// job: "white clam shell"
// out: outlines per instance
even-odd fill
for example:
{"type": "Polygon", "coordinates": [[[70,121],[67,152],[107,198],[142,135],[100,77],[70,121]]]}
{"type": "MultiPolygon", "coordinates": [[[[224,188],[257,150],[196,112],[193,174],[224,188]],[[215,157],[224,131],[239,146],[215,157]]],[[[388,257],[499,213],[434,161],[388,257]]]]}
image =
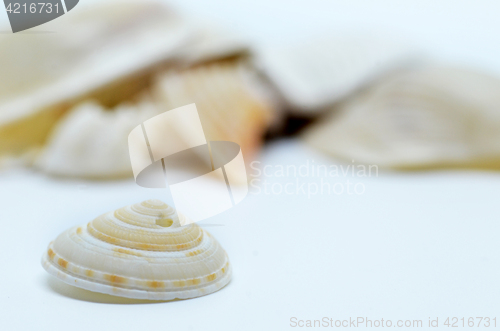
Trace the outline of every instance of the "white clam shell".
{"type": "Polygon", "coordinates": [[[50,273],[66,283],[92,291],[131,298],[157,300],[186,299],[200,296],[215,292],[227,284],[231,278],[231,267],[226,253],[217,241],[206,231],[195,224],[183,226],[183,216],[159,200],[150,200],[103,214],[87,224],[69,229],[57,237],[49,246],[42,258],[42,265],[50,273]]]}

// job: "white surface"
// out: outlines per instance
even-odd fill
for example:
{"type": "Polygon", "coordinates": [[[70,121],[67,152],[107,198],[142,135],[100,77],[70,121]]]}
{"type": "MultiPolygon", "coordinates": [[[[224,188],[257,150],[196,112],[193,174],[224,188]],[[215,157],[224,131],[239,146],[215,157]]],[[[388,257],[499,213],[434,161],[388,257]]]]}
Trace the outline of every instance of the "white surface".
{"type": "MultiPolygon", "coordinates": [[[[363,195],[282,195],[255,194],[256,189],[240,204],[226,212],[203,222],[224,225],[207,227],[227,251],[234,268],[233,281],[219,292],[198,299],[149,304],[114,304],[122,301],[110,296],[96,295],[61,283],[41,269],[40,259],[49,242],[65,229],[90,220],[101,213],[149,198],[163,198],[163,189],[140,188],[131,181],[111,182],[64,181],[48,178],[36,173],[15,171],[0,174],[2,208],[0,212],[3,228],[0,232],[0,248],[2,255],[0,318],[3,330],[290,330],[290,318],[319,319],[325,316],[337,319],[362,316],[377,319],[421,319],[426,323],[429,318],[484,316],[494,317],[500,305],[499,292],[500,262],[498,236],[500,229],[498,196],[500,177],[499,173],[458,172],[389,173],[370,178],[350,177],[326,178],[330,183],[361,183],[366,187],[363,195]]],[[[331,163],[298,143],[290,141],[269,145],[260,159],[263,165],[295,165],[331,163]]],[[[265,177],[269,183],[296,183],[294,175],[286,177],[265,177]]],[[[301,183],[316,182],[318,178],[297,178],[301,183]]]]}

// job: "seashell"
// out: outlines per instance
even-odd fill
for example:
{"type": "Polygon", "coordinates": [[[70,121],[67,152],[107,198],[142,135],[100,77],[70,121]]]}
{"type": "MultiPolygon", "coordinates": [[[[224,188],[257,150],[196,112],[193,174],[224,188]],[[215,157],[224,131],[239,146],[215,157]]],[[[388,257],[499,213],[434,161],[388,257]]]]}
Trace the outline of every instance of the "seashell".
{"type": "Polygon", "coordinates": [[[42,264],[46,271],[68,284],[92,291],[130,298],[157,300],[186,299],[210,294],[224,287],[231,280],[231,266],[226,253],[217,241],[205,230],[193,223],[183,226],[188,220],[181,214],[176,212],[173,208],[158,200],[149,200],[104,214],[85,225],[74,227],[60,234],[48,247],[42,258],[42,264]]]}
{"type": "Polygon", "coordinates": [[[191,32],[185,22],[167,7],[153,2],[119,5],[113,4],[96,5],[92,11],[73,12],[62,20],[55,20],[46,24],[44,28],[53,30],[59,33],[27,35],[22,38],[3,38],[1,43],[0,68],[0,152],[16,152],[24,148],[41,144],[53,125],[67,109],[87,97],[99,98],[103,103],[112,104],[145,85],[143,74],[159,62],[172,57],[179,48],[185,43],[191,32]],[[36,54],[36,62],[32,57],[25,54],[36,54]]]}
{"type": "Polygon", "coordinates": [[[150,1],[95,4],[91,10],[73,12],[62,19],[49,22],[42,28],[58,32],[53,34],[27,34],[19,38],[3,38],[0,42],[0,111],[0,155],[18,155],[32,148],[42,146],[55,125],[67,111],[83,101],[95,100],[106,108],[112,108],[147,88],[158,69],[175,65],[184,66],[207,59],[222,58],[240,53],[245,46],[223,36],[219,39],[216,31],[207,32],[203,26],[178,15],[162,3],[150,1]],[[218,52],[213,49],[217,46],[221,46],[218,52]],[[36,61],[32,60],[35,53],[36,61]]]}
{"type": "Polygon", "coordinates": [[[45,145],[41,150],[34,164],[39,169],[47,173],[54,175],[92,178],[96,179],[103,178],[111,178],[131,176],[132,172],[128,153],[127,140],[128,135],[133,128],[142,122],[158,113],[156,106],[149,100],[142,100],[135,104],[130,103],[122,104],[111,110],[107,110],[95,102],[88,102],[78,105],[67,114],[56,126],[45,145]]]}
{"type": "MultiPolygon", "coordinates": [[[[128,102],[111,109],[106,109],[95,102],[87,103],[74,107],[56,126],[49,136],[45,145],[41,150],[35,164],[41,170],[54,175],[71,176],[91,178],[107,178],[133,176],[128,152],[127,137],[132,129],[144,121],[164,111],[170,110],[190,102],[196,102],[207,140],[215,141],[219,140],[237,142],[241,147],[245,160],[250,161],[260,147],[261,141],[275,114],[277,108],[271,98],[258,89],[262,87],[252,68],[246,67],[244,59],[233,59],[213,62],[178,71],[173,71],[160,75],[139,101],[128,102]]],[[[182,137],[184,133],[179,130],[176,132],[182,137]]]]}
{"type": "Polygon", "coordinates": [[[242,59],[219,61],[181,70],[175,70],[159,76],[153,91],[166,110],[177,108],[189,104],[195,103],[204,129],[207,141],[230,141],[238,143],[241,147],[245,160],[251,161],[260,147],[264,134],[277,117],[279,105],[272,95],[267,93],[265,82],[257,76],[255,71],[242,59]]]}
{"type": "Polygon", "coordinates": [[[463,167],[486,167],[499,168],[500,161],[500,79],[480,73],[461,69],[432,67],[398,74],[384,80],[370,89],[348,101],[307,131],[304,136],[305,140],[313,146],[335,156],[385,167],[404,168],[456,166],[463,167]]]}
{"type": "Polygon", "coordinates": [[[354,34],[332,34],[313,40],[308,40],[295,45],[276,47],[263,47],[257,51],[256,63],[274,84],[295,114],[313,115],[323,111],[327,107],[386,73],[413,64],[418,57],[418,53],[413,48],[402,43],[372,35],[354,34]]]}

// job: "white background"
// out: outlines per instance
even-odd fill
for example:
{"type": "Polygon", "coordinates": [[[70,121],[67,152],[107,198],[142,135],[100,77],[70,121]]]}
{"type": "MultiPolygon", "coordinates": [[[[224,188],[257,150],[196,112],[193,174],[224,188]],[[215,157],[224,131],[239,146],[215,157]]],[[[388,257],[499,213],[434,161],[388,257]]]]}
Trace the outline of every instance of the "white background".
{"type": "MultiPolygon", "coordinates": [[[[110,182],[63,181],[29,171],[0,172],[0,263],[0,330],[290,330],[290,318],[309,319],[362,317],[389,320],[421,319],[426,326],[429,318],[439,317],[440,326],[446,317],[497,317],[500,305],[499,202],[500,174],[484,172],[449,171],[408,173],[381,173],[376,178],[329,178],[329,182],[362,182],[366,189],[363,195],[317,195],[309,198],[304,194],[284,195],[250,194],[240,205],[203,223],[225,225],[207,227],[227,251],[233,265],[234,280],[225,288],[209,296],[188,300],[148,304],[95,294],[68,286],[49,276],[40,266],[40,259],[48,243],[68,227],[87,222],[101,213],[149,198],[163,198],[163,191],[140,188],[131,180],[110,182]]],[[[357,29],[389,33],[414,43],[441,60],[472,65],[500,73],[500,45],[498,41],[500,4],[494,1],[208,1],[183,0],[177,2],[182,11],[217,22],[257,44],[282,44],[310,38],[328,31],[357,29]]],[[[318,164],[336,162],[324,158],[296,141],[282,141],[266,147],[259,159],[263,165],[300,165],[313,160],[318,164]]],[[[295,177],[264,178],[271,183],[295,182],[295,177]]],[[[92,5],[90,1],[83,0],[74,10],[92,5]]],[[[6,13],[0,9],[0,20],[5,23],[6,13]]]]}

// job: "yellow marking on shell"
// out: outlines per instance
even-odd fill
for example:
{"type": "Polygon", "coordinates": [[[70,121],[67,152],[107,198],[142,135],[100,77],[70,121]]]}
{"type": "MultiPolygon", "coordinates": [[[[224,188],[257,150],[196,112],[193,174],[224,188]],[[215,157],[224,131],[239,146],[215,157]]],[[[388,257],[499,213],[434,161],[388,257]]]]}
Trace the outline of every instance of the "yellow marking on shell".
{"type": "Polygon", "coordinates": [[[160,226],[163,227],[169,227],[173,224],[173,220],[169,218],[158,218],[160,219],[156,219],[155,223],[160,226]]]}
{"type": "Polygon", "coordinates": [[[147,284],[148,287],[155,288],[163,288],[165,287],[165,283],[161,281],[148,281],[147,284]]]}
{"type": "Polygon", "coordinates": [[[115,283],[120,283],[118,284],[125,283],[127,282],[126,278],[120,276],[108,274],[104,274],[103,278],[110,282],[115,283]]]}
{"type": "Polygon", "coordinates": [[[114,251],[118,253],[131,255],[138,256],[138,257],[142,256],[141,254],[133,251],[121,248],[113,248],[113,252],[114,251]]]}
{"type": "MultiPolygon", "coordinates": [[[[183,243],[181,242],[175,243],[178,238],[171,234],[165,234],[164,238],[160,239],[155,243],[140,241],[132,241],[130,237],[118,238],[110,235],[95,228],[93,223],[99,219],[97,219],[87,224],[87,229],[90,235],[102,241],[112,244],[132,249],[155,251],[176,251],[190,249],[198,245],[203,240],[204,232],[196,229],[198,228],[193,228],[190,235],[196,234],[197,235],[196,239],[183,243]],[[162,242],[163,239],[169,241],[168,243],[162,242]],[[174,243],[170,242],[174,240],[174,243]]],[[[140,237],[144,235],[149,235],[148,231],[134,230],[134,235],[139,238],[134,239],[145,239],[140,237]]],[[[155,237],[151,238],[155,240],[155,237]]]]}
{"type": "Polygon", "coordinates": [[[182,287],[186,286],[186,282],[184,280],[181,280],[177,281],[173,281],[173,285],[176,287],[182,287]]]}
{"type": "Polygon", "coordinates": [[[89,269],[88,268],[85,272],[85,275],[88,277],[93,277],[94,275],[94,271],[89,269]]]}
{"type": "Polygon", "coordinates": [[[189,279],[186,281],[188,286],[195,285],[197,285],[201,283],[201,280],[197,278],[193,278],[195,279],[189,279]]]}
{"type": "Polygon", "coordinates": [[[191,251],[187,253],[186,254],[187,257],[189,257],[197,255],[203,252],[200,250],[194,250],[196,251],[191,251]]]}
{"type": "Polygon", "coordinates": [[[53,250],[49,248],[47,252],[49,257],[50,257],[51,260],[54,258],[55,254],[53,250]]]}
{"type": "Polygon", "coordinates": [[[92,228],[91,223],[88,223],[87,228],[88,231],[91,235],[100,240],[103,241],[107,242],[108,243],[115,244],[119,241],[115,238],[101,233],[97,231],[92,228]]]}
{"type": "Polygon", "coordinates": [[[212,281],[216,279],[216,277],[217,277],[215,273],[213,274],[209,274],[211,275],[206,276],[206,280],[208,281],[212,281]]]}
{"type": "Polygon", "coordinates": [[[61,258],[59,258],[58,261],[58,263],[61,267],[66,268],[67,268],[68,263],[69,262],[61,258]]]}
{"type": "Polygon", "coordinates": [[[138,243],[138,248],[142,249],[143,250],[154,250],[156,247],[156,245],[153,245],[145,243],[138,243]]]}
{"type": "Polygon", "coordinates": [[[82,228],[80,227],[78,227],[76,231],[77,234],[81,234],[82,232],[82,228]]]}
{"type": "Polygon", "coordinates": [[[224,267],[221,269],[222,273],[225,273],[225,267],[224,267]]]}

